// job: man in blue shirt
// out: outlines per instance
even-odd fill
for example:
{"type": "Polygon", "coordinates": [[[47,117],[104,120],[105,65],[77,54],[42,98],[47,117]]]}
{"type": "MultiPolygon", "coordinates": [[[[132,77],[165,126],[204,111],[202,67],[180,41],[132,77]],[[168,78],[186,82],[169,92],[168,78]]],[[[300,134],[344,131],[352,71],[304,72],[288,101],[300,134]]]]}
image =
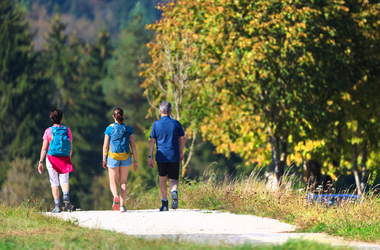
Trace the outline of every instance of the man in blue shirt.
{"type": "Polygon", "coordinates": [[[160,104],[160,111],[161,119],[153,123],[150,137],[149,160],[149,167],[154,168],[153,154],[154,146],[155,143],[157,148],[156,157],[159,175],[160,189],[162,197],[162,206],[159,211],[168,211],[167,183],[167,179],[169,176],[172,201],[171,207],[174,209],[178,208],[178,193],[177,189],[179,184],[178,180],[179,176],[179,162],[183,160],[183,154],[185,143],[185,135],[182,127],[179,121],[175,120],[170,117],[172,109],[170,102],[165,101],[160,104]]]}

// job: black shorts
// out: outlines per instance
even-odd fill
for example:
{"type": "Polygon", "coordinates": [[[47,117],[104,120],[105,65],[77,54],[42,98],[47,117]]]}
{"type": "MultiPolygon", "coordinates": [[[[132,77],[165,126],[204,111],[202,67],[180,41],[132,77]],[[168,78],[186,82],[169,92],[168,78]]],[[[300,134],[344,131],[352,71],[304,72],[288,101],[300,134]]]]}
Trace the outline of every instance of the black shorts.
{"type": "Polygon", "coordinates": [[[158,162],[157,163],[158,168],[159,176],[165,177],[163,176],[168,176],[169,179],[173,179],[178,180],[179,178],[179,162],[168,162],[164,163],[158,162]]]}

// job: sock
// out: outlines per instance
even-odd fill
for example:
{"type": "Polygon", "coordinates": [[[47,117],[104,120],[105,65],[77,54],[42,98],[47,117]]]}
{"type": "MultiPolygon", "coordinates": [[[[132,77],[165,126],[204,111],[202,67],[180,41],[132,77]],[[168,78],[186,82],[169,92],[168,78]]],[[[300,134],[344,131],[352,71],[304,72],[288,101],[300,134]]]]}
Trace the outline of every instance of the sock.
{"type": "Polygon", "coordinates": [[[60,199],[59,198],[54,200],[55,206],[60,206],[61,202],[60,204],[60,199]]]}
{"type": "Polygon", "coordinates": [[[69,191],[64,191],[66,192],[63,192],[64,195],[69,195],[69,191]]]}
{"type": "Polygon", "coordinates": [[[168,199],[162,199],[162,201],[168,201],[168,199]]]}
{"type": "Polygon", "coordinates": [[[172,189],[171,192],[177,192],[178,193],[177,189],[172,189]]]}

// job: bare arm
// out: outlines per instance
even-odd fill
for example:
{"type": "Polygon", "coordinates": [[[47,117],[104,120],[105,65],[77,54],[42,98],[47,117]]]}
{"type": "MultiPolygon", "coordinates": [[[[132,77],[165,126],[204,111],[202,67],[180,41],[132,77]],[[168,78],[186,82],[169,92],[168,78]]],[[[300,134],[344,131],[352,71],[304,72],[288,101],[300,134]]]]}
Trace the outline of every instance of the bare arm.
{"type": "Polygon", "coordinates": [[[104,138],[103,151],[103,168],[107,169],[106,166],[107,154],[109,146],[109,136],[107,135],[106,134],[104,138]]]}
{"type": "Polygon", "coordinates": [[[42,174],[43,170],[43,163],[42,163],[46,155],[46,154],[48,147],[48,142],[47,140],[43,140],[43,142],[40,155],[40,162],[38,168],[39,173],[42,174]]]}
{"type": "Polygon", "coordinates": [[[183,161],[184,159],[183,151],[184,151],[185,144],[186,140],[185,136],[181,136],[180,139],[180,161],[183,161]]]}
{"type": "Polygon", "coordinates": [[[138,167],[138,162],[137,158],[136,147],[134,138],[133,134],[132,136],[131,134],[129,138],[131,146],[134,160],[134,170],[136,171],[138,167]]]}
{"type": "Polygon", "coordinates": [[[156,139],[152,138],[150,138],[149,151],[149,155],[153,155],[154,146],[156,142],[156,139]]]}
{"type": "Polygon", "coordinates": [[[71,144],[70,157],[71,160],[73,149],[73,145],[72,140],[70,142],[71,144]]]}
{"type": "MultiPolygon", "coordinates": [[[[156,143],[156,139],[152,138],[150,139],[149,150],[149,156],[153,156],[153,152],[155,143],[156,143]]],[[[154,166],[154,161],[152,157],[150,157],[149,160],[149,167],[153,168],[154,166]]]]}

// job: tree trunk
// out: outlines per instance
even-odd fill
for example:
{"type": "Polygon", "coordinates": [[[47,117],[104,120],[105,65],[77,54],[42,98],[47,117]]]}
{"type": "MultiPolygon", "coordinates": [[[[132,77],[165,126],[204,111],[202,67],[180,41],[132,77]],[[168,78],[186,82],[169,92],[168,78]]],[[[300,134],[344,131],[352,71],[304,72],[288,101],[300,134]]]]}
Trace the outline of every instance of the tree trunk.
{"type": "Polygon", "coordinates": [[[192,154],[194,150],[194,145],[197,135],[197,131],[195,130],[193,130],[193,136],[190,148],[189,147],[189,152],[188,156],[185,162],[185,159],[184,159],[182,168],[181,177],[184,178],[187,168],[188,165],[192,157],[192,154]]]}
{"type": "Polygon", "coordinates": [[[279,185],[279,181],[277,178],[277,171],[279,164],[278,165],[279,159],[279,152],[278,137],[275,136],[271,136],[270,139],[271,148],[272,154],[272,165],[274,168],[274,174],[276,178],[273,178],[272,183],[273,189],[277,189],[277,188],[279,185]]]}
{"type": "Polygon", "coordinates": [[[359,177],[358,168],[357,157],[358,159],[357,148],[357,144],[355,143],[353,144],[352,145],[353,154],[352,152],[353,162],[353,171],[355,179],[357,190],[359,195],[361,195],[362,194],[361,189],[360,179],[359,177]]]}
{"type": "Polygon", "coordinates": [[[275,168],[276,164],[275,163],[275,159],[274,159],[276,154],[275,150],[272,149],[272,146],[271,148],[271,156],[272,162],[270,164],[270,171],[271,173],[275,173],[275,168]]]}
{"type": "Polygon", "coordinates": [[[281,185],[283,175],[285,170],[287,155],[287,137],[289,136],[286,136],[282,139],[276,136],[271,136],[270,139],[271,148],[272,152],[272,160],[274,167],[275,180],[273,181],[273,185],[275,189],[281,185]],[[280,153],[281,150],[281,155],[280,153]]]}
{"type": "Polygon", "coordinates": [[[341,160],[342,156],[341,158],[342,152],[342,137],[341,133],[342,127],[341,129],[341,124],[339,123],[337,128],[338,130],[338,152],[336,162],[336,164],[335,166],[338,170],[340,167],[341,160]]]}
{"type": "MultiPolygon", "coordinates": [[[[336,147],[332,147],[330,148],[330,152],[336,156],[332,159],[332,163],[335,168],[338,169],[340,168],[341,159],[342,151],[342,137],[341,132],[342,128],[340,122],[337,127],[337,131],[338,133],[337,138],[337,142],[336,147]]],[[[334,134],[334,130],[332,130],[332,135],[334,134]]]]}
{"type": "Polygon", "coordinates": [[[362,154],[362,159],[361,166],[362,170],[361,179],[361,191],[364,192],[365,190],[366,177],[366,170],[367,152],[367,141],[364,141],[364,144],[362,154]]]}
{"type": "Polygon", "coordinates": [[[309,185],[308,181],[310,177],[310,174],[308,170],[307,165],[306,155],[304,155],[302,156],[303,166],[303,179],[306,185],[306,189],[310,188],[309,187],[309,185]]]}
{"type": "Polygon", "coordinates": [[[279,182],[280,185],[284,174],[286,165],[287,153],[288,144],[287,143],[287,135],[283,140],[282,138],[280,142],[281,144],[281,155],[279,163],[278,161],[278,166],[275,172],[276,172],[276,177],[279,182]]]}
{"type": "Polygon", "coordinates": [[[305,164],[306,165],[307,175],[307,186],[309,191],[315,191],[318,186],[322,183],[321,180],[321,165],[318,161],[309,159],[311,160],[307,160],[305,164]]]}

